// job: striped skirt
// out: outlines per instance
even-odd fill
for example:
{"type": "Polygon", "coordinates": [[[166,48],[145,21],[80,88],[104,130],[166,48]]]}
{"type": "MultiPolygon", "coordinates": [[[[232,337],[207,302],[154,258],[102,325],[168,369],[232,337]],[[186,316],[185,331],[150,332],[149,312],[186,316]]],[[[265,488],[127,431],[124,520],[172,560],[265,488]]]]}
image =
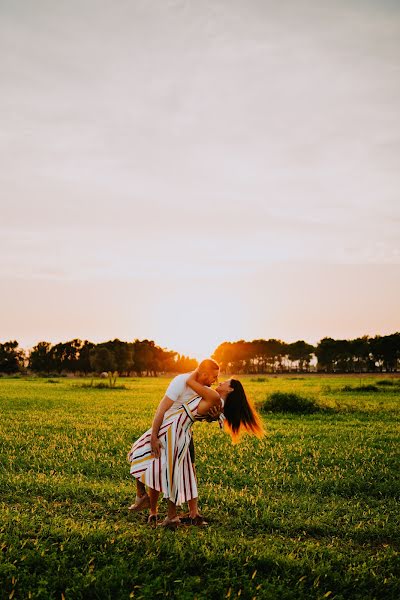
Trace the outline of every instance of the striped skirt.
{"type": "Polygon", "coordinates": [[[133,445],[128,455],[131,465],[130,474],[147,486],[164,493],[164,497],[178,505],[198,496],[196,479],[189,451],[189,446],[192,434],[191,429],[197,412],[197,408],[201,398],[197,396],[183,404],[179,409],[164,420],[160,428],[158,437],[162,445],[160,458],[153,458],[151,451],[151,429],[145,432],[133,445]]]}

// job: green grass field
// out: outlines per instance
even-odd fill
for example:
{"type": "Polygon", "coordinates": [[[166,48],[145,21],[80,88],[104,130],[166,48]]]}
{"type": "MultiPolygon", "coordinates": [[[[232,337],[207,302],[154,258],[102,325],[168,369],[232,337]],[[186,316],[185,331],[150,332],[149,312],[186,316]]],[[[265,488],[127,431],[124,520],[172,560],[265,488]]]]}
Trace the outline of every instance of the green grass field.
{"type": "MultiPolygon", "coordinates": [[[[81,380],[61,379],[52,383],[44,379],[0,379],[0,598],[71,599],[175,598],[180,599],[266,598],[271,599],[398,599],[400,595],[400,473],[399,442],[400,386],[382,386],[377,393],[342,392],[343,385],[359,385],[359,378],[332,376],[242,378],[250,397],[258,403],[275,391],[293,391],[314,397],[336,411],[306,415],[263,414],[268,434],[263,440],[247,438],[235,447],[215,423],[194,425],[201,510],[210,521],[209,529],[181,528],[174,532],[148,528],[143,514],[129,515],[127,509],[134,495],[134,483],[130,480],[126,454],[132,442],[151,425],[152,415],[168,384],[167,378],[120,380],[128,389],[83,389],[81,380]]],[[[383,377],[362,378],[363,385],[383,377]]],[[[160,512],[165,514],[165,502],[160,502],[160,512]]]]}

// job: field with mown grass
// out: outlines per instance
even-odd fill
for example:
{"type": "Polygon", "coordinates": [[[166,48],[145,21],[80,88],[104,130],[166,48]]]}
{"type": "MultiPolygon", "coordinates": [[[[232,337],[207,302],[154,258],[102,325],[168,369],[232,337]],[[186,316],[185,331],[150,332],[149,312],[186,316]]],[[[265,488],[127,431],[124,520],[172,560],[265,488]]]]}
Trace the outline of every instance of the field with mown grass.
{"type": "MultiPolygon", "coordinates": [[[[271,413],[262,414],[268,434],[263,440],[247,438],[235,447],[216,424],[196,424],[194,429],[201,510],[210,522],[208,529],[181,528],[174,532],[148,528],[143,514],[129,515],[127,509],[135,494],[125,456],[132,442],[151,425],[152,415],[167,386],[168,378],[119,380],[127,389],[85,389],[79,379],[0,379],[0,599],[151,599],[161,597],[184,599],[262,598],[269,599],[400,599],[400,426],[400,384],[378,385],[374,391],[357,391],[352,388],[380,382],[386,376],[366,377],[316,376],[242,377],[249,395],[257,404],[276,391],[303,394],[332,409],[308,415],[271,413]]],[[[160,513],[165,514],[165,502],[160,502],[160,513]]]]}

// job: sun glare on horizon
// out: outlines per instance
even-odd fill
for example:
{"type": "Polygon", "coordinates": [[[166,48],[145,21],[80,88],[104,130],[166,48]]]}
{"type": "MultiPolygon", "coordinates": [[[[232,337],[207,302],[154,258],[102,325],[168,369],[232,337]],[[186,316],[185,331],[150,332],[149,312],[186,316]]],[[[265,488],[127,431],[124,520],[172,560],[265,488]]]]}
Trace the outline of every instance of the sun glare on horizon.
{"type": "Polygon", "coordinates": [[[194,342],[176,339],[166,344],[162,344],[162,346],[168,349],[197,360],[199,362],[204,359],[211,357],[214,351],[223,340],[219,341],[214,344],[210,343],[210,340],[205,340],[197,344],[194,342]]]}

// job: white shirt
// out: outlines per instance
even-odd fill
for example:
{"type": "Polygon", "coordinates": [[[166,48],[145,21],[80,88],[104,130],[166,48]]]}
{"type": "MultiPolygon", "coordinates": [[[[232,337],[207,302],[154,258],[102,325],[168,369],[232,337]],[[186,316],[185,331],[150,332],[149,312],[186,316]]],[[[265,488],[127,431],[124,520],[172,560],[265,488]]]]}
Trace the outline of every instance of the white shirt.
{"type": "MultiPolygon", "coordinates": [[[[191,399],[197,396],[196,392],[191,388],[186,383],[192,372],[181,374],[172,379],[165,393],[168,398],[174,402],[171,408],[165,413],[165,417],[169,417],[182,403],[191,399]]],[[[222,412],[218,419],[221,429],[225,418],[222,412]]],[[[225,402],[221,399],[222,408],[225,402]]]]}
{"type": "Polygon", "coordinates": [[[167,417],[179,407],[182,403],[187,401],[197,396],[196,392],[186,384],[187,380],[192,373],[192,372],[181,374],[172,379],[165,393],[166,396],[172,400],[174,404],[172,406],[167,412],[166,410],[165,416],[167,417]]]}

